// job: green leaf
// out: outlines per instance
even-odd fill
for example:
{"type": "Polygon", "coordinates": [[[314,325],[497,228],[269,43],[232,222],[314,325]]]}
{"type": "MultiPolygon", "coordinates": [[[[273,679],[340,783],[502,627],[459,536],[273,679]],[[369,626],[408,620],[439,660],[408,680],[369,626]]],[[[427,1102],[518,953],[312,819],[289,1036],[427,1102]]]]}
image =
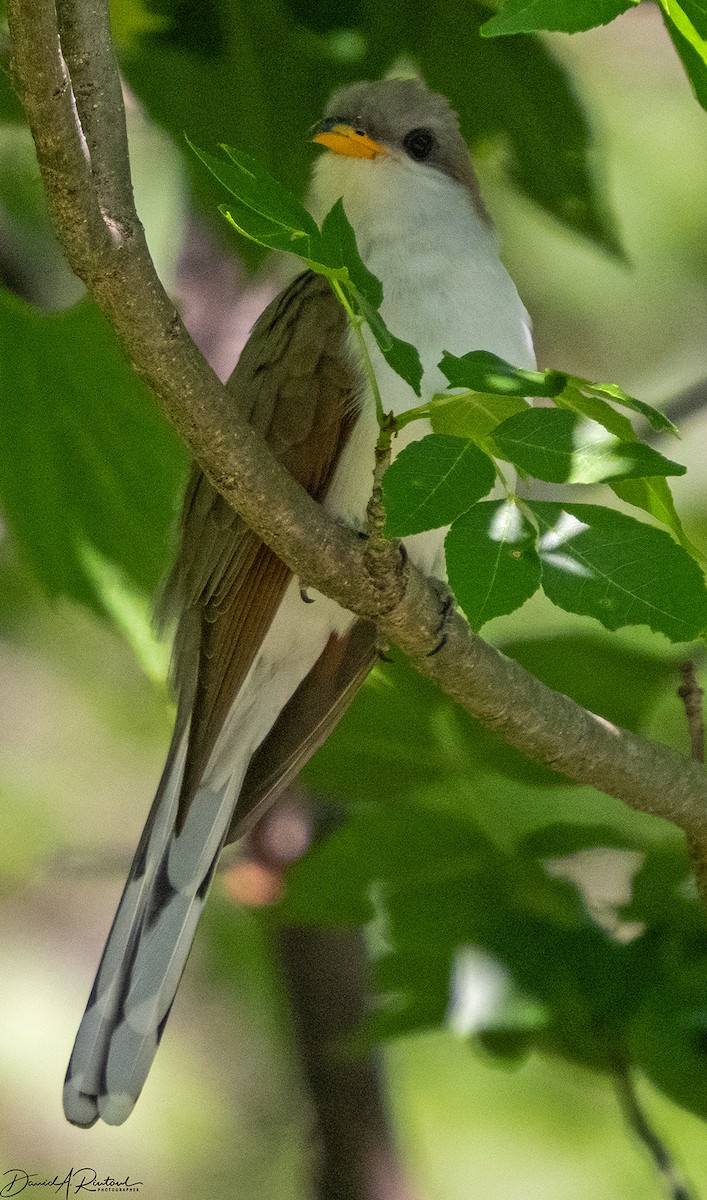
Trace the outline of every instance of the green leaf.
{"type": "Polygon", "coordinates": [[[624,501],[647,512],[668,527],[683,547],[704,569],[707,565],[707,560],[702,552],[687,538],[674,504],[674,500],[668,482],[663,477],[651,477],[643,479],[614,480],[610,485],[617,496],[624,501]]]}
{"type": "Polygon", "coordinates": [[[704,927],[704,920],[697,899],[694,878],[691,885],[691,864],[683,841],[673,844],[663,843],[649,849],[640,868],[634,876],[630,900],[621,907],[621,915],[625,920],[645,922],[658,929],[686,932],[689,936],[696,929],[701,932],[704,927]]]}
{"type": "MultiPolygon", "coordinates": [[[[659,830],[651,836],[665,838],[662,821],[628,812],[621,803],[596,792],[583,792],[581,810],[577,808],[577,793],[561,775],[531,761],[473,719],[393,652],[393,661],[376,667],[351,707],[304,771],[306,784],[316,793],[336,796],[349,803],[406,804],[411,796],[423,793],[432,805],[459,813],[476,812],[490,836],[499,836],[510,846],[523,831],[556,820],[606,822],[644,832],[646,825],[659,830]],[[523,803],[528,785],[534,787],[532,807],[523,803]]],[[[612,723],[646,733],[657,704],[675,695],[677,664],[675,651],[665,644],[661,654],[636,651],[620,644],[620,639],[597,626],[593,635],[551,636],[503,644],[503,651],[550,687],[563,692],[612,723]]]]}
{"type": "MultiPolygon", "coordinates": [[[[357,923],[378,915],[385,931],[385,951],[374,960],[374,982],[384,1004],[374,1015],[367,1032],[378,1037],[442,1025],[449,1010],[450,977],[461,988],[459,951],[478,946],[503,965],[536,1019],[522,1022],[535,1045],[601,1069],[608,1069],[628,1023],[656,974],[651,968],[650,947],[642,943],[623,946],[606,936],[589,917],[573,884],[549,876],[535,860],[502,852],[472,823],[414,804],[363,806],[347,824],[293,867],[279,915],[289,922],[357,923]]],[[[504,995],[496,1019],[488,1015],[483,1026],[519,1025],[504,995]]]]}
{"type": "Polygon", "coordinates": [[[555,408],[531,408],[506,420],[494,431],[493,441],[501,457],[513,463],[521,470],[548,482],[591,484],[611,479],[685,474],[686,468],[665,458],[651,447],[636,441],[620,441],[595,422],[586,420],[567,410],[555,408]]]}
{"type": "Polygon", "coordinates": [[[433,397],[430,404],[429,417],[434,432],[486,442],[488,434],[505,419],[526,409],[528,404],[523,398],[486,394],[472,391],[459,394],[441,393],[433,397]]]}
{"type": "MultiPolygon", "coordinates": [[[[703,0],[680,0],[680,6],[688,19],[701,39],[707,39],[707,3],[703,0]]],[[[667,7],[673,7],[670,3],[667,7]]]]}
{"type": "Polygon", "coordinates": [[[652,428],[661,432],[669,432],[677,436],[677,429],[667,416],[654,407],[627,394],[615,384],[601,384],[593,383],[580,377],[568,376],[567,381],[572,385],[591,396],[613,400],[623,407],[642,414],[648,421],[652,428]]]}
{"type": "Polygon", "coordinates": [[[658,0],[665,15],[679,32],[690,44],[703,61],[707,61],[707,46],[705,42],[707,38],[707,7],[702,0],[658,0]]]}
{"type": "Polygon", "coordinates": [[[249,156],[224,145],[222,149],[229,155],[230,162],[219,159],[197,147],[187,138],[189,146],[214,176],[239,201],[237,206],[228,205],[223,207],[232,224],[252,240],[268,247],[290,251],[308,260],[316,256],[320,237],[317,225],[303,206],[267,172],[263,166],[249,156]]]}
{"type": "Polygon", "coordinates": [[[485,37],[523,33],[530,33],[543,30],[573,33],[587,30],[595,26],[606,24],[636,4],[639,0],[506,0],[499,13],[481,27],[481,34],[485,37]]]}
{"type": "Polygon", "coordinates": [[[691,557],[664,532],[618,512],[590,505],[566,505],[535,501],[527,503],[537,520],[540,531],[539,551],[542,562],[542,584],[549,600],[567,611],[594,617],[609,629],[644,624],[674,641],[689,641],[702,633],[707,626],[707,593],[702,573],[691,557]]]}
{"type": "Polygon", "coordinates": [[[383,289],[381,283],[366,267],[360,257],[354,231],[345,213],[343,202],[340,198],[325,217],[321,229],[321,249],[324,255],[324,261],[334,267],[345,266],[359,298],[363,297],[370,307],[378,311],[383,299],[383,289]]]}
{"type": "Polygon", "coordinates": [[[447,525],[493,488],[496,474],[493,463],[473,442],[446,435],[432,434],[410,444],[401,451],[386,472],[383,481],[383,496],[386,513],[386,536],[401,537],[447,525]]]}
{"type": "Polygon", "coordinates": [[[677,652],[668,647],[663,656],[633,649],[621,643],[621,639],[597,629],[596,634],[543,636],[536,639],[504,644],[504,652],[553,689],[567,694],[584,707],[613,723],[634,731],[645,730],[658,702],[674,693],[678,659],[677,652]],[[621,687],[616,686],[617,679],[621,679],[621,687]]]}
{"type": "Polygon", "coordinates": [[[439,367],[452,386],[467,387],[475,391],[517,397],[532,396],[553,397],[559,394],[566,385],[567,376],[552,370],[540,372],[517,368],[499,357],[487,351],[472,351],[462,356],[456,356],[445,351],[439,367]]]}
{"type": "Polygon", "coordinates": [[[519,854],[537,859],[560,858],[572,856],[583,850],[601,848],[636,850],[642,849],[639,841],[608,825],[577,825],[564,822],[556,822],[531,831],[521,842],[518,848],[519,854]]]}
{"type": "Polygon", "coordinates": [[[480,629],[483,624],[494,617],[512,612],[521,606],[540,586],[541,567],[535,544],[537,531],[512,501],[502,500],[476,504],[453,524],[446,538],[445,547],[449,584],[473,629],[480,629]]]}
{"type": "Polygon", "coordinates": [[[697,98],[703,108],[707,110],[707,63],[705,59],[704,45],[694,26],[687,18],[684,3],[681,9],[675,2],[667,3],[661,2],[662,12],[665,25],[682,62],[697,98]]]}
{"type": "Polygon", "coordinates": [[[630,420],[622,414],[617,412],[614,407],[598,396],[585,395],[577,388],[569,385],[555,398],[555,404],[559,407],[565,408],[578,413],[600,424],[612,434],[624,441],[636,440],[636,435],[630,420]]]}
{"type": "Polygon", "coordinates": [[[0,502],[15,541],[49,596],[67,596],[105,613],[103,589],[91,564],[96,558],[120,568],[127,589],[152,593],[164,572],[171,554],[173,522],[186,466],[185,449],[158,410],[151,394],[130,367],[112,330],[93,304],[87,301],[59,314],[44,314],[0,290],[0,502]]]}
{"type": "Polygon", "coordinates": [[[341,199],[337,201],[324,220],[321,233],[307,210],[252,157],[223,145],[232,162],[224,162],[188,143],[209,170],[237,198],[237,204],[220,205],[220,211],[236,230],[251,241],[267,249],[277,249],[293,253],[304,259],[312,270],[323,275],[342,289],[354,311],[364,316],[383,355],[391,367],[420,395],[423,370],[417,349],[390,332],[378,310],[383,298],[383,290],[379,280],[366,268],[359,255],[354,232],[346,216],[341,199]]]}
{"type": "Polygon", "coordinates": [[[365,318],[384,357],[393,370],[403,378],[418,396],[420,396],[423,371],[418,350],[415,346],[395,336],[387,327],[382,317],[355,288],[350,288],[355,303],[365,318]]]}
{"type": "Polygon", "coordinates": [[[703,1118],[707,1118],[707,1010],[704,1002],[707,991],[707,956],[704,951],[704,935],[692,939],[689,948],[676,950],[663,966],[658,982],[648,992],[632,1021],[630,1047],[633,1060],[655,1085],[679,1105],[703,1118]]]}
{"type": "Polygon", "coordinates": [[[279,220],[294,231],[303,231],[316,238],[319,232],[316,223],[307,210],[292,193],[268,172],[260,161],[238,149],[222,144],[221,148],[236,167],[235,173],[224,174],[223,166],[219,175],[197,149],[192,147],[216,176],[241,201],[258,212],[279,220]]]}
{"type": "Polygon", "coordinates": [[[500,148],[512,182],[528,197],[565,225],[621,256],[621,245],[594,167],[595,148],[592,133],[569,71],[560,65],[540,39],[529,36],[491,39],[480,37],[478,29],[495,14],[492,8],[478,3],[450,4],[444,0],[428,0],[423,7],[397,9],[396,30],[405,27],[409,47],[431,87],[448,95],[460,116],[462,129],[474,149],[491,145],[500,148]]]}
{"type": "Polygon", "coordinates": [[[383,300],[383,289],[381,283],[365,266],[360,257],[353,229],[346,215],[342,201],[338,200],[325,218],[322,226],[320,246],[324,261],[334,266],[344,266],[347,275],[339,281],[353,303],[354,308],[364,316],[384,357],[393,370],[409,384],[417,395],[421,394],[422,367],[418,351],[415,346],[395,336],[388,328],[378,310],[383,300]]]}
{"type": "MultiPolygon", "coordinates": [[[[254,6],[242,0],[200,0],[198,21],[188,7],[161,0],[149,7],[166,15],[165,27],[134,42],[121,61],[124,75],[152,118],[179,140],[186,128],[200,145],[214,145],[225,137],[264,160],[269,169],[303,195],[311,162],[306,132],[321,116],[331,90],[353,80],[381,78],[400,54],[411,56],[433,88],[445,92],[461,115],[463,131],[474,147],[501,141],[508,146],[511,173],[521,190],[563,223],[616,250],[616,239],[593,168],[594,147],[588,122],[569,76],[538,39],[524,37],[496,42],[480,38],[478,28],[493,12],[478,4],[407,3],[397,0],[382,5],[371,0],[329,6],[266,0],[254,6]]],[[[210,217],[216,196],[208,178],[189,162],[199,198],[210,217]]]]}
{"type": "Polygon", "coordinates": [[[312,250],[311,240],[306,236],[300,239],[296,238],[279,224],[243,205],[232,202],[227,205],[220,205],[219,210],[233,228],[240,234],[256,244],[269,250],[277,250],[294,253],[309,263],[312,250]]]}

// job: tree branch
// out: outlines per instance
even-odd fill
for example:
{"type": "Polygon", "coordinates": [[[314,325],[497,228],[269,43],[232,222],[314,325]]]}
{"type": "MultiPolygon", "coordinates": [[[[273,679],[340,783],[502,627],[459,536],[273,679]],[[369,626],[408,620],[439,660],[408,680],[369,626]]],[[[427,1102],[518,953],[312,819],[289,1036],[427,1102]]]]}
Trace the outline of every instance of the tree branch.
{"type": "Polygon", "coordinates": [[[59,0],[59,25],[52,0],[8,0],[14,76],[30,122],[55,227],[71,265],[118,332],[137,371],[145,379],[215,487],[297,574],[353,611],[378,621],[383,636],[397,643],[418,668],[475,717],[501,733],[507,742],[535,761],[549,765],[577,783],[591,785],[639,809],[679,824],[688,834],[697,859],[707,864],[707,776],[699,764],[669,749],[615,727],[548,688],[471,631],[461,616],[454,614],[445,627],[446,642],[438,654],[427,657],[439,642],[440,598],[435,585],[412,566],[403,570],[395,544],[372,564],[367,546],[351,531],[340,526],[297,485],[250,426],[191,341],[155,273],[132,199],[119,80],[108,32],[107,0],[59,0]],[[67,83],[68,62],[76,96],[67,83]]]}
{"type": "Polygon", "coordinates": [[[705,726],[702,703],[703,699],[703,691],[699,686],[694,662],[689,660],[682,663],[681,672],[683,682],[678,690],[678,696],[683,702],[690,738],[692,759],[700,763],[704,763],[705,726]]]}

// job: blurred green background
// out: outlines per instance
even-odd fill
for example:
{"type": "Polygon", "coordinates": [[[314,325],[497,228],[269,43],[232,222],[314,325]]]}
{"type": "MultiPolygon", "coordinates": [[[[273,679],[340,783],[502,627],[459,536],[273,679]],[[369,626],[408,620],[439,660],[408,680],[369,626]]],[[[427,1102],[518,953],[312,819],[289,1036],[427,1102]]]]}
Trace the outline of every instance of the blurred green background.
{"type": "MultiPolygon", "coordinates": [[[[141,1180],[148,1200],[233,1196],[262,1200],[307,1196],[309,1114],[301,1078],[292,1061],[290,1022],[271,954],[271,923],[235,909],[218,881],[155,1066],[134,1116],[119,1130],[100,1125],[88,1134],[66,1125],[59,1105],[66,1061],[127,865],[158,779],[169,739],[172,712],[163,682],[166,654],[150,641],[145,604],[97,564],[101,588],[117,621],[129,624],[129,639],[68,601],[47,602],[8,535],[0,543],[0,762],[3,980],[0,989],[0,1173],[11,1166],[62,1177],[71,1165],[141,1180]]],[[[604,28],[571,37],[548,35],[550,52],[568,68],[594,129],[596,169],[605,186],[628,261],[622,262],[560,226],[507,183],[495,145],[481,146],[478,164],[485,197],[501,234],[504,257],[533,318],[539,362],[593,379],[615,380],[632,393],[660,405],[701,384],[704,410],[684,420],[678,456],[690,469],[674,486],[689,532],[704,543],[707,514],[704,405],[707,401],[707,127],[654,7],[644,5],[604,28]]],[[[443,1030],[396,1039],[384,1047],[387,1086],[401,1153],[419,1200],[532,1200],[639,1200],[662,1194],[649,1165],[624,1129],[608,1082],[586,1070],[534,1055],[513,1069],[501,1069],[463,1036],[443,1030]]],[[[0,127],[0,230],[7,278],[49,309],[65,308],[81,294],[65,267],[47,226],[28,136],[17,124],[0,127]]],[[[216,238],[194,224],[185,169],[179,151],[133,100],[129,114],[137,202],[160,272],[199,326],[198,292],[184,265],[195,238],[216,238]]],[[[510,843],[543,814],[607,822],[671,842],[676,834],[597,795],[510,780],[482,764],[459,798],[445,796],[446,807],[469,806],[491,832],[499,812],[508,813],[510,843]]],[[[212,286],[222,285],[230,306],[213,353],[225,375],[271,285],[263,272],[250,281],[239,267],[224,264],[214,243],[212,286]]],[[[703,1122],[671,1104],[644,1082],[639,1087],[647,1109],[697,1188],[707,1195],[706,1131],[703,1122]]],[[[500,644],[558,636],[599,637],[598,628],[537,601],[485,631],[500,644]]],[[[647,698],[641,728],[684,749],[687,742],[671,670],[660,670],[647,698]]],[[[321,792],[331,783],[333,756],[346,751],[380,682],[373,681],[309,777],[321,792]]],[[[666,641],[644,631],[617,635],[611,643],[670,664],[677,660],[666,641]]],[[[302,128],[292,128],[292,158],[309,161],[302,128]]],[[[228,126],[215,135],[232,140],[228,126]]]]}

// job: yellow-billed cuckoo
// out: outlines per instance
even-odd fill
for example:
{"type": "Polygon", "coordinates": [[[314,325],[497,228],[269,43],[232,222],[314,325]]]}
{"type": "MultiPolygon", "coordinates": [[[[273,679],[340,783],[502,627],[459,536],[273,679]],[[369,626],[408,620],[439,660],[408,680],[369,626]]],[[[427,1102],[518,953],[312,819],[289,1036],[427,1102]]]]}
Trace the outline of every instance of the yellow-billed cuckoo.
{"type": "MultiPolygon", "coordinates": [[[[183,970],[219,852],[274,800],[333,728],[376,659],[376,628],[313,591],[304,604],[298,580],[193,468],[184,503],[180,552],[167,591],[179,617],[175,656],[180,707],[166,766],[117,911],[70,1061],[64,1092],[65,1113],[71,1122],[88,1128],[98,1118],[115,1125],[127,1118],[145,1082],[183,970]]],[[[446,100],[412,79],[358,83],[334,93],[314,140],[328,148],[315,167],[312,195],[319,216],[342,197],[364,261],[384,286],[382,314],[392,332],[418,346],[423,366],[422,401],[446,386],[437,366],[443,350],[460,354],[482,348],[523,367],[535,365],[527,315],[500,258],[455,115],[446,100]]],[[[276,454],[300,483],[336,517],[361,529],[371,490],[377,427],[375,410],[342,309],[322,277],[305,271],[273,301],[257,322],[228,386],[276,454]]],[[[399,412],[420,402],[370,345],[385,409],[399,412]]],[[[406,539],[410,558],[427,573],[444,575],[443,530],[406,539]]],[[[430,431],[425,421],[407,425],[393,449],[430,431]]]]}

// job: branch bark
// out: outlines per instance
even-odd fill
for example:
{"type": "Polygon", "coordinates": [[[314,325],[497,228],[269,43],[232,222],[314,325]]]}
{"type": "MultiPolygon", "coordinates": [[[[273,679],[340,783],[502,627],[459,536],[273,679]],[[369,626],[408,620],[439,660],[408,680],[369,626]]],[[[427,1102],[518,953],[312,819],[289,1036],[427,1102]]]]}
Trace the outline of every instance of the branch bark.
{"type": "Polygon", "coordinates": [[[439,640],[441,604],[437,587],[412,566],[403,569],[395,546],[373,560],[362,540],[332,520],[292,479],[249,425],[194,345],[156,275],[133,203],[119,77],[108,30],[107,0],[59,0],[56,9],[52,0],[7,0],[14,76],[30,122],[54,223],[70,264],[115,328],[132,361],[214,485],[298,575],[351,610],[378,622],[383,637],[397,643],[420,670],[478,719],[531,759],[553,767],[575,782],[600,789],[643,811],[681,825],[702,868],[697,878],[707,879],[707,775],[699,764],[667,748],[617,728],[550,689],[472,632],[457,613],[450,618],[441,652],[429,657],[439,640]]]}

